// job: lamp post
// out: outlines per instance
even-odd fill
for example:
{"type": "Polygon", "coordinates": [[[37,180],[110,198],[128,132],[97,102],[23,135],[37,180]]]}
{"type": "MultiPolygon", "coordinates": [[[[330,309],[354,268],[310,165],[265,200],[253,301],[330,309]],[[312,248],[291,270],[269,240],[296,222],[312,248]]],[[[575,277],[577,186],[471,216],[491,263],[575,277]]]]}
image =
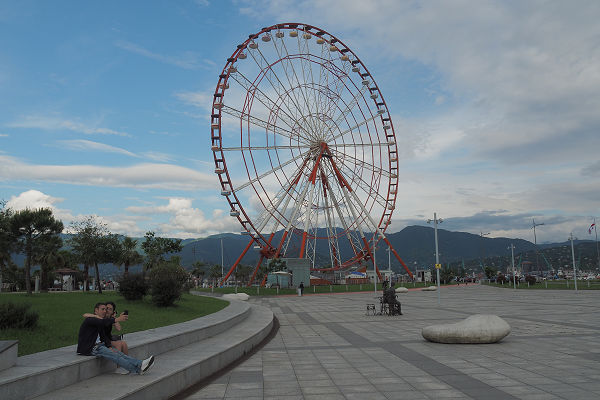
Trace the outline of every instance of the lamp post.
{"type": "Polygon", "coordinates": [[[223,280],[224,274],[224,261],[223,244],[223,240],[221,237],[220,241],[221,249],[221,281],[223,280]]]}
{"type": "Polygon", "coordinates": [[[544,225],[544,223],[535,223],[535,219],[532,219],[532,227],[534,234],[534,243],[536,254],[536,267],[538,272],[541,272],[539,266],[539,257],[537,245],[536,231],[536,227],[539,226],[544,225]]]}
{"type": "Polygon", "coordinates": [[[577,238],[574,238],[572,232],[569,237],[570,242],[571,240],[572,259],[573,269],[574,275],[574,279],[575,291],[577,291],[578,290],[577,285],[577,281],[576,266],[574,250],[574,240],[577,238]]]}
{"type": "Polygon", "coordinates": [[[377,283],[377,276],[376,257],[376,243],[377,233],[379,232],[376,232],[373,237],[373,255],[374,275],[374,292],[376,297],[377,295],[377,291],[376,287],[377,283]]]}
{"type": "Polygon", "coordinates": [[[514,289],[516,290],[516,276],[514,262],[514,244],[511,243],[510,247],[511,251],[511,260],[513,276],[514,289]]]}
{"type": "Polygon", "coordinates": [[[441,266],[439,262],[438,239],[437,228],[438,223],[442,223],[444,221],[440,218],[438,220],[437,215],[434,211],[434,220],[428,219],[426,223],[431,223],[433,220],[434,226],[435,248],[435,252],[436,262],[435,266],[436,272],[437,284],[438,306],[442,305],[441,304],[440,297],[440,274],[439,269],[440,271],[441,266]]]}

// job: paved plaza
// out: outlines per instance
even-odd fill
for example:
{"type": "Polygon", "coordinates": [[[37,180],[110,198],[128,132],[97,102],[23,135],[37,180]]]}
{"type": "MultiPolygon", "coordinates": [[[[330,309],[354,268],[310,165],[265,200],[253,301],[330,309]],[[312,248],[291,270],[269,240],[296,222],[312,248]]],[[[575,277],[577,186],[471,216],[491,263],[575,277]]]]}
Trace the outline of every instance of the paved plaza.
{"type": "Polygon", "coordinates": [[[442,288],[440,307],[436,292],[411,291],[399,296],[404,316],[365,316],[366,303],[375,303],[374,292],[310,295],[310,287],[304,297],[253,298],[249,300],[270,307],[280,322],[280,328],[275,338],[259,351],[186,399],[370,399],[529,399],[600,399],[600,314],[598,310],[600,291],[573,291],[515,290],[474,285],[442,288]],[[441,323],[453,323],[479,312],[499,315],[511,325],[512,333],[499,343],[482,345],[451,345],[426,342],[420,334],[424,326],[441,323]]]}

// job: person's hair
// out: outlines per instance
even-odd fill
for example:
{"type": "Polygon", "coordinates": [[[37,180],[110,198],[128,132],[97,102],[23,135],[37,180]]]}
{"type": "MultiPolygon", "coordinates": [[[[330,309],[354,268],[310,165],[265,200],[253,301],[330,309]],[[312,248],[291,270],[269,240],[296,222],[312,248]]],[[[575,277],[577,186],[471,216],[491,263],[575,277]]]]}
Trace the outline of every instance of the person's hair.
{"type": "Polygon", "coordinates": [[[114,302],[110,301],[109,301],[104,304],[109,305],[111,305],[113,307],[113,311],[116,312],[116,304],[114,302]]]}
{"type": "Polygon", "coordinates": [[[94,307],[94,310],[98,308],[102,305],[106,305],[106,303],[100,302],[98,303],[96,303],[94,307]]]}

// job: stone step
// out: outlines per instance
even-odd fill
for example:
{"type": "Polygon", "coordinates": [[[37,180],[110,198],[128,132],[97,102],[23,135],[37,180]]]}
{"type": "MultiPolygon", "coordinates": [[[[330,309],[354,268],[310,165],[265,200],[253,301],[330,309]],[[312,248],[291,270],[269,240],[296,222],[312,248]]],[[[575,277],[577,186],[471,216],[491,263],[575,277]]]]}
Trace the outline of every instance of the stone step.
{"type": "Polygon", "coordinates": [[[7,369],[15,365],[17,360],[18,352],[18,341],[14,340],[2,340],[0,343],[0,371],[7,369]]]}
{"type": "Polygon", "coordinates": [[[237,360],[258,345],[272,331],[274,318],[271,309],[258,305],[252,305],[249,317],[239,324],[225,332],[198,342],[162,354],[156,357],[154,367],[145,375],[130,374],[126,375],[108,373],[97,376],[35,398],[35,400],[49,400],[53,399],[70,400],[98,400],[125,399],[130,400],[167,399],[193,385],[237,360]]]}
{"type": "MultiPolygon", "coordinates": [[[[72,345],[29,355],[18,358],[16,363],[13,367],[0,371],[0,399],[4,400],[29,399],[99,375],[116,370],[115,364],[109,361],[89,356],[80,356],[76,354],[76,346],[72,345]]],[[[132,356],[141,359],[147,358],[149,354],[158,355],[205,339],[229,330],[246,319],[250,312],[250,307],[247,303],[235,301],[219,312],[189,321],[172,325],[124,335],[132,356]]]]}

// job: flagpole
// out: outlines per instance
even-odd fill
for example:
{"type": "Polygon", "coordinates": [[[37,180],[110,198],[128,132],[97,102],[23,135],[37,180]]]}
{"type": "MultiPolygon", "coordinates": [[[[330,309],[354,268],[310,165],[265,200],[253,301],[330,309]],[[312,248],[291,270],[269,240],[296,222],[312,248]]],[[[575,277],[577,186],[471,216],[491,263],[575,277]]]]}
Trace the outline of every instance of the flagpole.
{"type": "Polygon", "coordinates": [[[597,230],[596,219],[594,216],[594,226],[596,243],[597,251],[597,256],[598,268],[600,271],[600,252],[598,244],[598,237],[597,230]]]}

